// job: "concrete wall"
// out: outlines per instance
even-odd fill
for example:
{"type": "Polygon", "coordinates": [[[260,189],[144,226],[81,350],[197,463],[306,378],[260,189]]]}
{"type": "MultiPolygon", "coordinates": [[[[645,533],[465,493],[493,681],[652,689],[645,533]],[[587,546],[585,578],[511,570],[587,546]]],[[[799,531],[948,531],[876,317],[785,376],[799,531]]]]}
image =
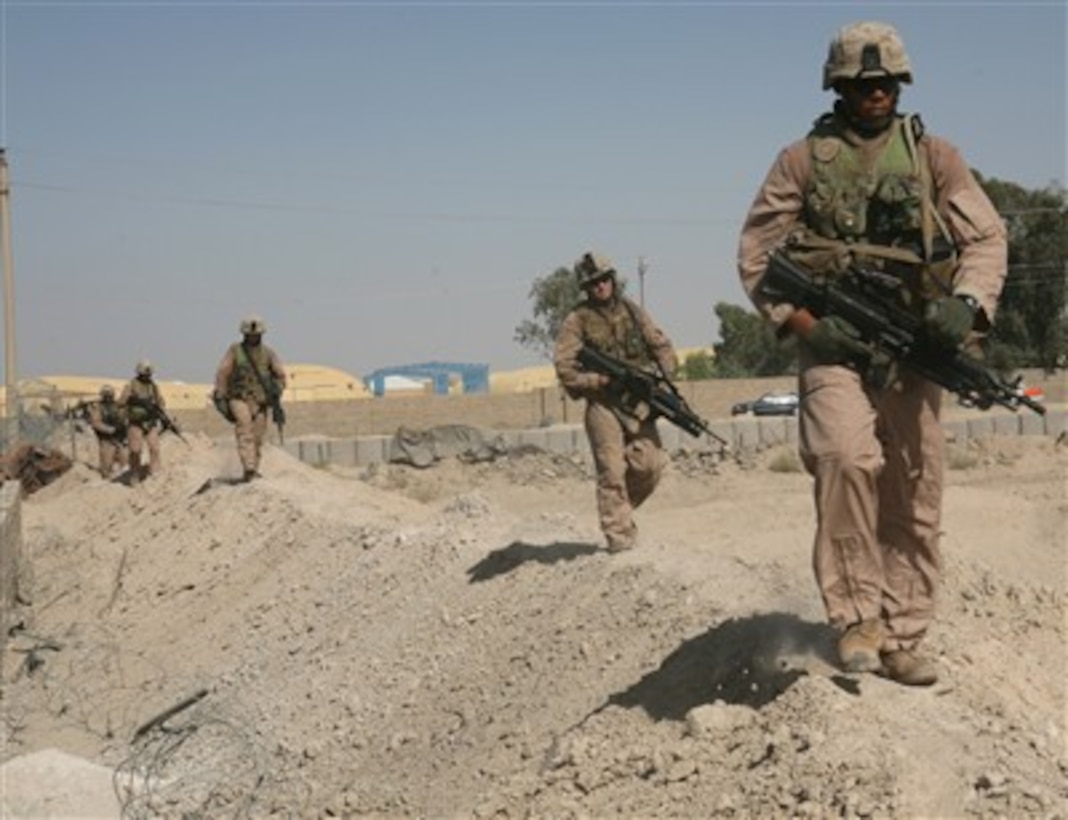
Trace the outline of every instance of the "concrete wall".
{"type": "MultiPolygon", "coordinates": [[[[448,424],[463,424],[486,430],[505,431],[582,422],[582,404],[570,400],[555,386],[522,393],[397,396],[339,401],[295,402],[286,405],[287,421],[286,438],[317,435],[333,438],[351,438],[378,435],[392,435],[401,426],[419,429],[448,424]]],[[[709,420],[730,418],[730,409],[735,403],[756,398],[768,391],[796,389],[796,377],[787,376],[767,379],[725,379],[678,383],[679,391],[697,413],[709,420]]],[[[211,407],[205,409],[175,411],[174,416],[184,431],[203,432],[213,438],[230,435],[230,425],[211,407]]],[[[1029,371],[1025,375],[1029,384],[1043,387],[1049,404],[1065,403],[1068,389],[1064,372],[1045,378],[1040,372],[1029,371]]]]}
{"type": "MultiPolygon", "coordinates": [[[[1019,412],[973,411],[959,414],[942,422],[947,434],[960,441],[986,435],[1038,435],[1056,437],[1064,433],[1068,424],[1068,411],[1053,408],[1043,417],[1026,410],[1019,412]]],[[[291,439],[284,444],[287,452],[305,462],[316,465],[333,464],[349,468],[390,461],[392,435],[382,434],[344,438],[316,437],[291,439]]],[[[744,448],[761,448],[797,442],[797,419],[793,417],[738,417],[709,421],[709,428],[736,450],[744,448]]],[[[502,446],[510,448],[528,445],[559,454],[588,453],[588,442],[583,426],[577,423],[512,430],[482,430],[487,442],[498,441],[502,446]]],[[[661,419],[658,426],[667,451],[714,449],[716,444],[707,435],[696,438],[661,419]]]]}
{"type": "Polygon", "coordinates": [[[7,481],[0,488],[0,631],[0,657],[3,657],[9,631],[13,625],[12,618],[16,605],[22,548],[21,509],[21,486],[18,481],[7,481]]]}
{"type": "MultiPolygon", "coordinates": [[[[401,426],[418,429],[448,424],[463,424],[487,430],[512,430],[581,422],[583,404],[569,400],[559,388],[549,387],[522,393],[398,396],[346,401],[291,403],[285,407],[287,415],[286,437],[321,435],[336,438],[392,434],[401,426]]],[[[794,389],[797,380],[792,376],[773,379],[739,379],[678,383],[680,392],[698,414],[706,418],[729,417],[731,406],[738,402],[755,398],[768,391],[794,389]]],[[[215,437],[226,435],[231,428],[213,408],[202,410],[173,412],[181,428],[215,437]]]]}

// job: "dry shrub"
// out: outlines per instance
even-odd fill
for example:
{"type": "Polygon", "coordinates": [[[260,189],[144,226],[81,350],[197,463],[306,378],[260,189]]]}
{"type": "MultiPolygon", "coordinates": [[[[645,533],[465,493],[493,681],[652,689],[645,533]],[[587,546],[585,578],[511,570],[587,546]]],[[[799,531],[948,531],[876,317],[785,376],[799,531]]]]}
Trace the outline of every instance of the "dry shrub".
{"type": "Polygon", "coordinates": [[[782,447],[769,454],[768,465],[769,471],[777,473],[797,473],[803,471],[803,466],[798,453],[795,447],[782,447]]]}

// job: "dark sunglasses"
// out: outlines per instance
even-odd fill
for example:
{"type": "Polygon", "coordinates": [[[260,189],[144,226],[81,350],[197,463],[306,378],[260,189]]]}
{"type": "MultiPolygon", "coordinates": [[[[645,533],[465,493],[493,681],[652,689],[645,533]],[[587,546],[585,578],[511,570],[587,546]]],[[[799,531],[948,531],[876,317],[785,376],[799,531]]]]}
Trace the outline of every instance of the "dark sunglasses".
{"type": "Polygon", "coordinates": [[[585,287],[589,288],[593,288],[612,279],[612,274],[606,273],[589,280],[585,283],[585,287]]]}
{"type": "Polygon", "coordinates": [[[847,81],[847,87],[862,96],[866,97],[878,91],[889,96],[895,94],[898,90],[900,86],[900,81],[894,77],[872,77],[870,78],[862,78],[847,81]]]}

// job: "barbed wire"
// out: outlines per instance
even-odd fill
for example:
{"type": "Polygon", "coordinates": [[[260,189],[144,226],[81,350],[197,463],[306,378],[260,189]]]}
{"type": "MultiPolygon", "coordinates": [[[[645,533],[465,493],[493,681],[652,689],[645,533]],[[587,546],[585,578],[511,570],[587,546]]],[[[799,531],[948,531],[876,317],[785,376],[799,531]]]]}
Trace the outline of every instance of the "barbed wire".
{"type": "Polygon", "coordinates": [[[272,754],[252,727],[255,723],[242,716],[232,703],[218,702],[207,692],[189,708],[144,730],[134,741],[130,755],[116,767],[112,783],[125,820],[155,820],[162,817],[248,819],[266,814],[299,817],[311,794],[307,785],[286,774],[283,766],[272,763],[272,754]]]}

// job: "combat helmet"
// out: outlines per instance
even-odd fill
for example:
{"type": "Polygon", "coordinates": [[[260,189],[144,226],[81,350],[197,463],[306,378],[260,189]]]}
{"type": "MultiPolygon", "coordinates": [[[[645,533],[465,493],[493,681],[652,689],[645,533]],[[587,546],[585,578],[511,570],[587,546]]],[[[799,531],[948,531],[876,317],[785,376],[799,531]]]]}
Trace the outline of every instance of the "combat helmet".
{"type": "Polygon", "coordinates": [[[99,389],[99,395],[102,400],[107,401],[114,399],[115,395],[115,390],[111,385],[105,384],[99,389]]]}
{"type": "Polygon", "coordinates": [[[912,72],[910,62],[903,43],[896,29],[888,24],[870,21],[850,24],[840,28],[830,43],[827,59],[823,68],[823,90],[833,89],[838,81],[876,77],[894,77],[905,83],[912,83],[912,72]]]}
{"type": "Polygon", "coordinates": [[[596,280],[606,275],[615,277],[616,271],[611,261],[605,256],[592,252],[587,252],[574,263],[574,270],[579,287],[584,288],[596,280]]]}
{"type": "Polygon", "coordinates": [[[240,331],[243,335],[256,334],[263,334],[266,329],[264,320],[258,315],[252,314],[243,318],[240,324],[240,331]]]}
{"type": "Polygon", "coordinates": [[[153,364],[147,359],[141,359],[137,364],[135,370],[137,376],[151,376],[153,373],[153,364]]]}

